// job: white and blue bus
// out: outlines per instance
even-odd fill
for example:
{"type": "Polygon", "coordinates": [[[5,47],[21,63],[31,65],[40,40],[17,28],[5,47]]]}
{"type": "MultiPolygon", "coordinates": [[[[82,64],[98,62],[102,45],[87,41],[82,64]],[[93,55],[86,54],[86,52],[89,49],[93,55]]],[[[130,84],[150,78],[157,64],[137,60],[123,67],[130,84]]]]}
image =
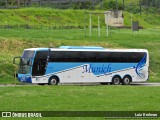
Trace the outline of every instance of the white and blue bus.
{"type": "Polygon", "coordinates": [[[147,49],[106,49],[102,47],[72,46],[62,46],[58,48],[33,48],[25,49],[21,57],[15,57],[12,63],[16,64],[17,58],[20,59],[19,68],[16,75],[19,81],[22,82],[41,84],[56,85],[59,83],[98,83],[124,84],[125,85],[129,84],[132,82],[139,82],[148,80],[149,74],[148,75],[149,63],[149,55],[147,49]]]}

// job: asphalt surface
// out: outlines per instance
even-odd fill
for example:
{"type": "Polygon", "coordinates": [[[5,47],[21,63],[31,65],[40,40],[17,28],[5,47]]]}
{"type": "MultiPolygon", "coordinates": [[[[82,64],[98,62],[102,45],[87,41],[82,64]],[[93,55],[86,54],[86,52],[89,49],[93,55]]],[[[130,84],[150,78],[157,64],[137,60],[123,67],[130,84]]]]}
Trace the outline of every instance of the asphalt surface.
{"type": "Polygon", "coordinates": [[[136,86],[160,86],[160,83],[131,83],[131,85],[136,86]]]}
{"type": "MultiPolygon", "coordinates": [[[[59,84],[62,85],[66,86],[71,85],[84,86],[93,86],[102,85],[99,83],[80,83],[72,84],[74,83],[70,84],[72,83],[68,84],[59,84]]],[[[160,86],[160,83],[131,83],[130,86],[160,86]]],[[[18,85],[14,84],[0,84],[0,88],[1,87],[14,86],[12,87],[17,86],[38,86],[38,84],[16,84],[18,85]]],[[[104,84],[107,85],[111,85],[109,84],[104,84]]]]}

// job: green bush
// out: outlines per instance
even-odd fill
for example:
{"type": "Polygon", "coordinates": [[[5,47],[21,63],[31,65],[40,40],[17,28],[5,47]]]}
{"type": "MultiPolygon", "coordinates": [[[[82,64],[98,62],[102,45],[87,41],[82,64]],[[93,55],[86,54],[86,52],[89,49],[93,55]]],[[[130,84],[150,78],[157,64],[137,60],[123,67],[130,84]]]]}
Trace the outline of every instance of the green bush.
{"type": "MultiPolygon", "coordinates": [[[[115,11],[116,7],[116,1],[104,1],[103,5],[104,9],[108,9],[113,10],[114,9],[115,11]]],[[[118,9],[121,10],[123,9],[123,7],[122,3],[118,3],[118,9]]]]}
{"type": "Polygon", "coordinates": [[[126,6],[125,10],[131,13],[138,14],[136,13],[140,13],[140,7],[135,5],[132,5],[127,7],[126,6]]]}
{"type": "Polygon", "coordinates": [[[78,2],[80,3],[76,2],[78,3],[72,3],[72,8],[75,9],[93,9],[93,6],[91,2],[78,2]]]}

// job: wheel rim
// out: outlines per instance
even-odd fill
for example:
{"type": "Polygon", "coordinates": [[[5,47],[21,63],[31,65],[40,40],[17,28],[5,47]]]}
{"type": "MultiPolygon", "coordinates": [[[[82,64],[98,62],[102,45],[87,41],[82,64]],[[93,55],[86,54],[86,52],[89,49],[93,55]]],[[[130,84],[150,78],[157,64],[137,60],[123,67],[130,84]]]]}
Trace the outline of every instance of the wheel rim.
{"type": "Polygon", "coordinates": [[[114,80],[114,84],[119,84],[119,78],[115,78],[114,80]]]}
{"type": "Polygon", "coordinates": [[[125,78],[124,81],[126,84],[130,83],[130,79],[129,78],[125,78]]]}
{"type": "Polygon", "coordinates": [[[51,79],[50,83],[52,84],[50,85],[55,85],[56,83],[56,79],[51,79]]]}

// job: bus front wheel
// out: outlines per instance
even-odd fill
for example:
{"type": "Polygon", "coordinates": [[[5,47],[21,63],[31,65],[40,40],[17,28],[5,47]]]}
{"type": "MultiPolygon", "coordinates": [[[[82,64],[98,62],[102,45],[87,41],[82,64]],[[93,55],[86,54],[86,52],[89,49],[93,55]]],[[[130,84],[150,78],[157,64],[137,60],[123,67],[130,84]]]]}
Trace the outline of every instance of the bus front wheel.
{"type": "Polygon", "coordinates": [[[124,76],[123,81],[122,79],[122,84],[125,85],[129,85],[132,80],[130,76],[124,76]]]}
{"type": "Polygon", "coordinates": [[[116,85],[120,84],[121,83],[121,79],[120,76],[114,76],[112,80],[111,84],[116,85]]]}
{"type": "Polygon", "coordinates": [[[56,85],[60,82],[59,81],[58,77],[52,76],[54,77],[50,77],[48,84],[49,85],[56,85]]]}

